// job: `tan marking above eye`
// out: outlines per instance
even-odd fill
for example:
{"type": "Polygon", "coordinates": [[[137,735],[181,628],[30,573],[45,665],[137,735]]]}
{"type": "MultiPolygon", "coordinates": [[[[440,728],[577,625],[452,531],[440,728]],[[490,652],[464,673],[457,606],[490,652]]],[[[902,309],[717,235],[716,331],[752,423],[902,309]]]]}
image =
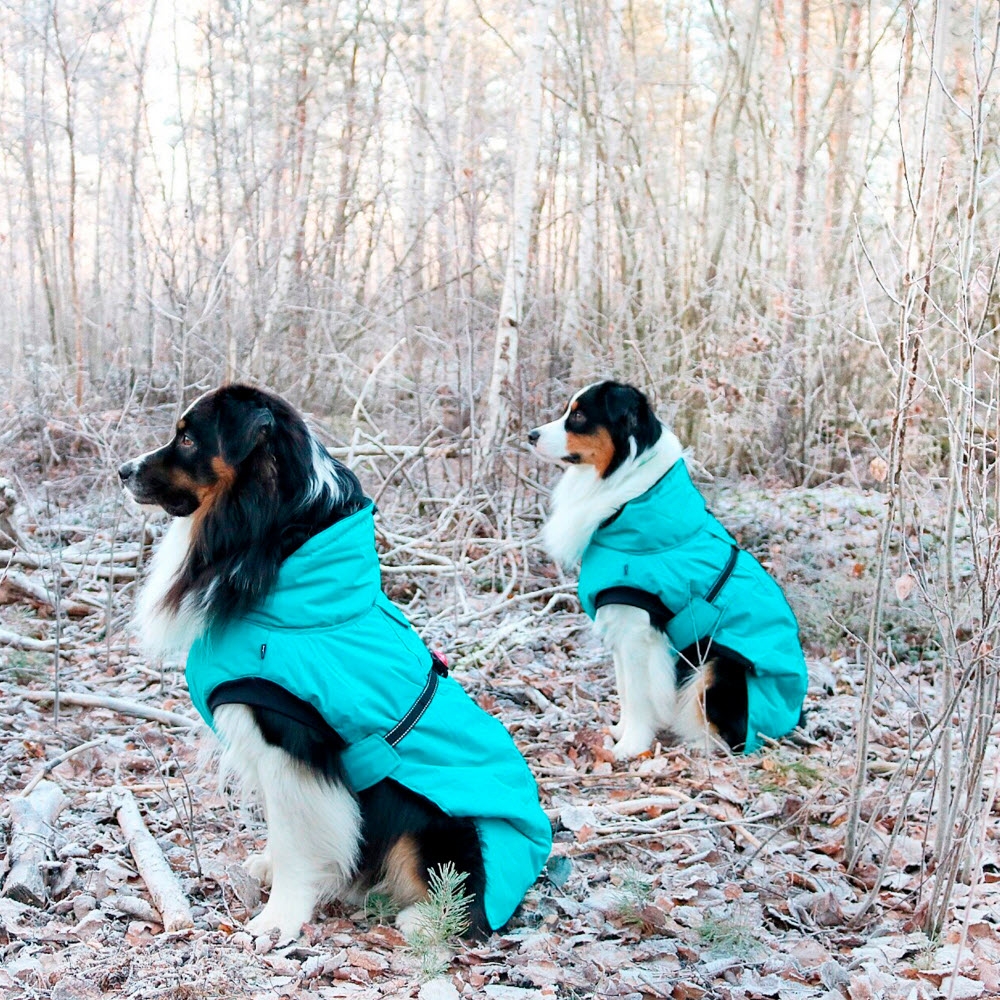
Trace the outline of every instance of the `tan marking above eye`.
{"type": "Polygon", "coordinates": [[[177,429],[178,433],[183,432],[186,428],[186,422],[183,418],[177,422],[177,429]]]}

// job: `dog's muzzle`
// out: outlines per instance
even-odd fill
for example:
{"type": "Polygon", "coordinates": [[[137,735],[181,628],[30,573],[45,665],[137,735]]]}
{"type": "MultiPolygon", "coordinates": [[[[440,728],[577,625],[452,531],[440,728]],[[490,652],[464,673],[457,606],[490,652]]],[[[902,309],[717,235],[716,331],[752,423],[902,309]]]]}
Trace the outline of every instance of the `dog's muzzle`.
{"type": "Polygon", "coordinates": [[[128,487],[130,481],[136,473],[137,469],[137,464],[132,460],[121,465],[118,470],[118,475],[123,486],[128,487]]]}

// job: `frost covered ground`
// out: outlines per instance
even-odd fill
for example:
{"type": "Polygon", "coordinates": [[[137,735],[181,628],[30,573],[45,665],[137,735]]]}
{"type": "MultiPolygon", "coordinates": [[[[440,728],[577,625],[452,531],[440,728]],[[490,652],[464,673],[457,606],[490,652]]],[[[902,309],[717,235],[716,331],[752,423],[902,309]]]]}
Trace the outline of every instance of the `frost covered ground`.
{"type": "Polygon", "coordinates": [[[25,488],[15,519],[26,540],[0,588],[0,629],[40,644],[35,650],[0,646],[0,786],[7,804],[0,837],[10,836],[9,803],[58,756],[93,741],[47,774],[66,794],[47,865],[48,897],[37,907],[0,897],[0,996],[71,998],[319,997],[528,998],[535,997],[914,998],[1000,996],[1000,817],[994,804],[975,873],[957,888],[950,923],[932,940],[923,931],[929,874],[925,826],[930,786],[910,795],[904,833],[885,851],[914,764],[908,737],[916,714],[935,705],[937,658],[926,620],[903,596],[888,609],[896,659],[876,695],[863,817],[877,817],[866,854],[850,873],[844,866],[844,832],[855,759],[863,665],[855,635],[865,633],[882,497],[842,488],[767,491],[748,484],[717,483],[705,488],[711,505],[742,543],[770,565],[799,613],[813,677],[803,733],[746,760],[666,745],[627,765],[612,762],[607,725],[616,719],[610,666],[563,580],[524,536],[517,544],[499,536],[487,513],[470,516],[455,505],[427,503],[421,521],[381,500],[386,589],[452,662],[455,674],[478,702],[505,722],[533,769],[555,830],[554,858],[509,928],[483,944],[452,948],[436,971],[378,914],[331,908],[291,948],[252,938],[240,929],[260,892],[238,865],[263,837],[257,817],[221,794],[194,733],[109,710],[62,704],[57,725],[50,704],[28,698],[52,689],[56,640],[60,688],[192,715],[179,663],[146,663],[126,630],[136,577],[161,526],[143,525],[110,496],[63,481],[25,488]],[[193,906],[195,929],[166,935],[115,821],[107,793],[114,785],[129,788],[193,906]],[[50,604],[57,576],[64,615],[58,631],[50,604]]]}

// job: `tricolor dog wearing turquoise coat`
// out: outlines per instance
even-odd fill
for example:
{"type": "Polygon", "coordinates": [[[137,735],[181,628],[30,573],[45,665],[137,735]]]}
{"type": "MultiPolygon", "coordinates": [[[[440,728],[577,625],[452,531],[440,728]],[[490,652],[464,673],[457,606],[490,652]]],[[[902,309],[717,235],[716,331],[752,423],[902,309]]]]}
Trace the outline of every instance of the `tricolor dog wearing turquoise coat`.
{"type": "Polygon", "coordinates": [[[252,932],[295,937],[321,901],[338,898],[359,904],[373,890],[390,895],[401,909],[397,922],[405,932],[413,927],[414,905],[427,896],[430,872],[449,863],[465,874],[472,934],[481,935],[505,925],[546,862],[552,837],[530,770],[503,726],[473,702],[382,592],[374,537],[373,506],[348,468],[333,460],[286,401],[253,387],[232,385],[202,396],[181,416],[170,444],[121,466],[120,479],[135,501],[160,507],[175,517],[154,557],[137,609],[138,629],[147,650],[188,649],[186,676],[193,703],[225,744],[225,764],[262,803],[269,837],[263,852],[248,859],[247,868],[271,886],[268,904],[246,926],[252,932]]]}
{"type": "Polygon", "coordinates": [[[569,464],[553,493],[550,516],[543,529],[543,541],[551,556],[567,568],[580,564],[579,598],[613,655],[620,706],[620,723],[612,728],[617,758],[627,759],[647,750],[657,733],[667,730],[688,743],[719,736],[732,749],[750,752],[790,732],[799,721],[808,677],[794,614],[776,583],[751,555],[743,550],[707,509],[688,474],[678,438],[656,418],[645,396],[631,386],[603,381],[577,392],[560,418],[530,432],[528,439],[540,456],[569,464]]]}

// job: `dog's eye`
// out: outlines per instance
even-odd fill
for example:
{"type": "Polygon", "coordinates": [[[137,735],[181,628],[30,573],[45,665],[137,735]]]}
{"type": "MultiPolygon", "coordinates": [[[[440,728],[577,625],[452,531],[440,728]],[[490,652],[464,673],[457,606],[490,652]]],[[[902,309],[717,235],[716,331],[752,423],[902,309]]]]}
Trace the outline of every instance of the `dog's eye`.
{"type": "Polygon", "coordinates": [[[579,428],[585,425],[586,419],[580,411],[574,410],[569,416],[567,420],[567,426],[574,428],[579,428]]]}
{"type": "Polygon", "coordinates": [[[179,446],[183,448],[192,448],[196,445],[194,439],[189,435],[183,432],[178,439],[179,446]]]}

